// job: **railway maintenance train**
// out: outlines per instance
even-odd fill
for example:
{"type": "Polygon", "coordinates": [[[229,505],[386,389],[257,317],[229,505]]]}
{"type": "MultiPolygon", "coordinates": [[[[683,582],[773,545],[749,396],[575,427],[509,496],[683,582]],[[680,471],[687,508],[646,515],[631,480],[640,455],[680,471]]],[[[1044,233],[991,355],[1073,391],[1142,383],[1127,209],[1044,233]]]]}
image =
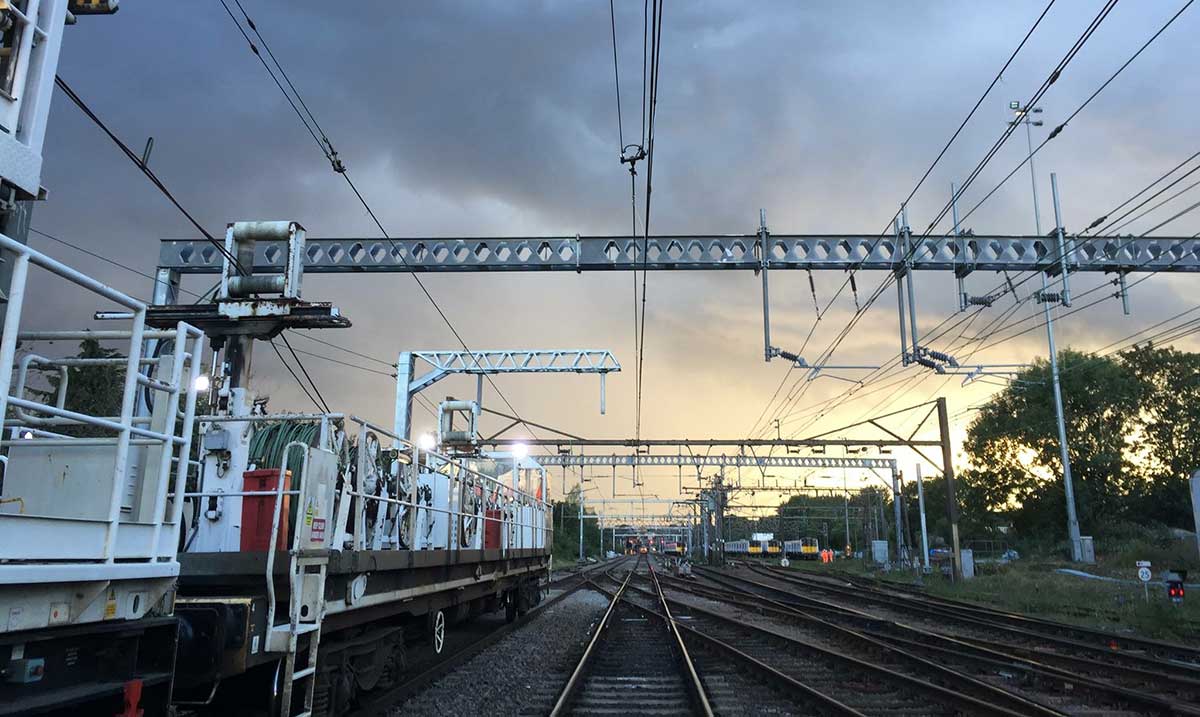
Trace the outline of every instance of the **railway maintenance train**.
{"type": "Polygon", "coordinates": [[[0,449],[0,714],[166,715],[174,708],[199,713],[235,709],[284,716],[344,714],[364,697],[402,679],[412,650],[441,651],[450,626],[482,612],[502,609],[511,620],[540,600],[539,577],[548,573],[552,538],[546,470],[521,451],[486,453],[478,450],[478,401],[445,401],[438,407],[439,436],[422,445],[409,440],[399,394],[393,427],[327,408],[311,413],[273,412],[250,380],[253,346],[295,329],[344,329],[350,323],[333,305],[302,298],[305,234],[296,221],[235,222],[199,258],[221,268],[213,301],[181,303],[178,271],[159,270],[150,305],[25,245],[29,207],[39,196],[42,146],[64,24],[76,14],[115,9],[116,0],[27,0],[0,8],[11,29],[2,38],[14,91],[1,95],[0,180],[6,201],[0,215],[5,303],[0,349],[0,449]],[[32,318],[58,318],[32,305],[52,291],[95,304],[103,325],[74,330],[31,328],[32,318]]]}
{"type": "MultiPolygon", "coordinates": [[[[297,294],[282,303],[258,296],[251,303],[235,296],[232,263],[215,308],[146,305],[3,236],[0,245],[25,265],[90,290],[123,309],[115,330],[31,331],[20,325],[25,273],[15,275],[0,349],[9,369],[0,373],[0,411],[11,409],[3,484],[0,488],[0,656],[12,677],[0,684],[0,715],[61,708],[76,713],[117,714],[128,703],[150,714],[166,714],[169,703],[196,708],[234,705],[271,714],[341,714],[364,695],[400,680],[411,649],[440,651],[451,625],[480,613],[503,609],[512,620],[540,601],[539,577],[548,571],[551,537],[546,470],[526,455],[475,451],[474,402],[443,402],[437,449],[415,445],[391,430],[347,413],[271,413],[246,379],[254,333],[305,307],[305,321],[339,316],[333,307],[304,303],[297,294]],[[105,402],[119,407],[119,415],[99,415],[79,407],[89,383],[70,380],[108,366],[119,379],[105,402]],[[94,358],[56,356],[55,348],[90,339],[120,346],[94,358]],[[200,370],[206,336],[224,348],[211,378],[200,370]],[[467,431],[455,430],[453,418],[469,412],[467,431]],[[197,412],[198,392],[212,408],[197,412]],[[25,353],[13,357],[18,339],[25,353]]],[[[232,255],[247,255],[246,242],[284,238],[302,246],[303,231],[293,222],[233,223],[225,239],[232,255]]]]}

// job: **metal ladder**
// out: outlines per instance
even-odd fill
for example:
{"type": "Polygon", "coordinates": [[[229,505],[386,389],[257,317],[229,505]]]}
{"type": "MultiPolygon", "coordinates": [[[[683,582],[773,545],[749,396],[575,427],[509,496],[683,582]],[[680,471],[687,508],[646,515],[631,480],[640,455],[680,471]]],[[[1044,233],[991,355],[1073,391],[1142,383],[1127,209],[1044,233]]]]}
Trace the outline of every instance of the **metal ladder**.
{"type": "Polygon", "coordinates": [[[271,627],[268,642],[268,649],[285,652],[279,711],[280,717],[310,717],[312,713],[316,679],[318,654],[324,610],[324,593],[328,562],[327,556],[306,556],[290,550],[289,622],[271,627]],[[293,714],[291,710],[296,682],[304,681],[303,694],[303,711],[293,714]],[[307,656],[302,667],[297,665],[300,637],[304,635],[308,635],[307,656]],[[315,606],[307,616],[302,614],[306,605],[315,606]]]}
{"type": "Polygon", "coordinates": [[[275,625],[276,602],[273,571],[282,510],[283,477],[287,474],[287,454],[294,445],[306,451],[301,467],[299,495],[304,496],[307,478],[307,444],[295,441],[285,446],[283,463],[277,483],[271,537],[266,566],[268,605],[266,651],[284,653],[279,713],[280,717],[312,717],[319,643],[325,608],[325,587],[328,565],[328,554],[323,551],[302,550],[299,546],[299,530],[295,531],[289,556],[289,595],[288,622],[275,625]],[[293,714],[291,710],[295,682],[305,681],[303,711],[293,714]],[[297,669],[297,656],[300,638],[303,634],[308,636],[307,657],[304,666],[297,669]]]}

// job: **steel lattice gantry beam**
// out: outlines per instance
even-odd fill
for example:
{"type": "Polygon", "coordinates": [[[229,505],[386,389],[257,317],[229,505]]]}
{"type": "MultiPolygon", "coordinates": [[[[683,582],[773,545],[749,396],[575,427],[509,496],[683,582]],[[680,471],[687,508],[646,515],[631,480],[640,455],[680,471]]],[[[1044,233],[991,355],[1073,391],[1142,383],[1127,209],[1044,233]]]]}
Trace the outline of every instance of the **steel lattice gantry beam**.
{"type": "Polygon", "coordinates": [[[430,371],[413,380],[409,387],[416,392],[451,374],[550,373],[604,373],[621,371],[621,366],[609,350],[494,350],[472,351],[419,351],[402,353],[400,362],[404,363],[406,354],[413,361],[419,360],[431,366],[430,371]]]}
{"type": "Polygon", "coordinates": [[[776,467],[813,468],[855,468],[896,470],[895,459],[822,456],[684,455],[657,455],[635,454],[611,455],[582,455],[554,454],[534,456],[535,460],[544,467],[555,466],[579,467],[584,466],[620,466],[715,467],[772,468],[776,467]]]}
{"type": "MultiPolygon", "coordinates": [[[[643,265],[642,238],[630,236],[366,239],[362,238],[307,239],[304,254],[305,273],[523,271],[682,270],[758,270],[764,265],[758,248],[761,234],[656,236],[649,238],[643,265]]],[[[954,270],[961,274],[975,270],[1058,271],[1060,253],[1056,237],[982,236],[911,238],[915,247],[907,267],[913,270],[954,270]]],[[[767,263],[771,269],[898,270],[908,256],[896,238],[865,235],[767,235],[767,263]]],[[[1066,238],[1067,265],[1074,271],[1132,272],[1200,272],[1200,237],[1128,237],[1066,238]]],[[[198,240],[163,240],[158,268],[182,274],[215,274],[221,272],[222,256],[208,241],[198,240]]],[[[254,272],[279,273],[284,267],[288,248],[281,242],[259,242],[255,249],[254,272]]]]}
{"type": "Polygon", "coordinates": [[[621,366],[610,351],[593,349],[564,350],[550,349],[544,350],[529,349],[525,350],[427,351],[400,352],[397,363],[397,387],[395,421],[396,435],[406,439],[410,438],[412,402],[417,393],[452,374],[474,375],[478,377],[476,402],[482,406],[484,376],[494,374],[567,373],[600,375],[601,414],[605,412],[605,379],[608,372],[620,372],[621,366]],[[430,365],[430,370],[420,376],[414,375],[418,361],[430,365]]]}

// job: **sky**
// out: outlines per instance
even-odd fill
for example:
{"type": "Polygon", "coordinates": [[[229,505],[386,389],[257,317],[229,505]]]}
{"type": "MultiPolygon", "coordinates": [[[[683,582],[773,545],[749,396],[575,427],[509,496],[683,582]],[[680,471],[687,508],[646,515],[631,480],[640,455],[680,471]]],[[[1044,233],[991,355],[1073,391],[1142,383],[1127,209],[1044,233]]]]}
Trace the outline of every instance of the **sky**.
{"type": "MultiPolygon", "coordinates": [[[[615,23],[623,122],[618,126],[609,5],[601,2],[318,3],[242,0],[247,11],[339,152],[351,176],[392,236],[507,236],[627,234],[631,229],[629,173],[618,161],[621,132],[627,143],[641,139],[642,3],[616,2],[615,23]]],[[[762,208],[775,233],[879,233],[1045,7],[1045,2],[973,3],[943,2],[665,3],[650,233],[751,233],[762,208]]],[[[66,32],[59,72],[127,144],[139,149],[153,136],[151,166],[199,221],[216,235],[232,220],[295,219],[314,237],[378,237],[378,230],[341,178],[336,175],[219,3],[127,2],[115,16],[83,17],[66,32]]],[[[751,272],[659,272],[648,276],[642,436],[649,437],[735,437],[758,433],[806,436],[944,394],[961,440],[973,408],[999,387],[906,371],[824,406],[851,385],[830,377],[806,384],[780,360],[763,363],[760,282],[751,272]]],[[[608,380],[607,414],[601,417],[595,376],[510,376],[495,381],[523,417],[579,435],[628,438],[634,431],[633,278],[627,273],[426,274],[426,286],[471,348],[599,348],[612,350],[625,369],[608,380]]],[[[1049,173],[1058,175],[1064,226],[1080,229],[1197,150],[1196,116],[1200,95],[1200,10],[1189,9],[1036,157],[1043,227],[1053,227],[1049,173]]],[[[195,230],[60,93],[52,107],[43,178],[50,197],[35,209],[33,227],[151,275],[160,238],[195,238],[195,230]]],[[[380,361],[366,360],[299,337],[293,347],[384,372],[400,350],[457,349],[456,340],[409,275],[308,276],[304,297],[336,303],[354,327],[319,337],[380,361]]],[[[909,205],[913,229],[925,228],[1012,118],[1007,103],[1029,97],[1102,6],[1098,0],[1058,0],[909,205]]],[[[1042,100],[1044,122],[1035,142],[1079,105],[1183,4],[1183,0],[1119,3],[1042,100]]],[[[1194,277],[1156,276],[1131,290],[1131,317],[1112,299],[1056,323],[1059,346],[1094,350],[1193,306],[1194,277]]],[[[807,277],[797,271],[772,277],[773,339],[793,351],[811,330],[810,357],[827,347],[856,309],[846,290],[817,324],[807,277]]],[[[386,376],[306,356],[306,365],[331,405],[390,425],[395,384],[386,376]]],[[[978,363],[1025,363],[1047,354],[1044,328],[988,348],[967,340],[1015,307],[1010,295],[934,344],[978,363]]],[[[889,291],[869,310],[833,356],[836,363],[879,365],[899,353],[894,301],[889,291]]],[[[965,223],[980,234],[1033,234],[1029,175],[1022,170],[965,223]]],[[[150,295],[150,280],[34,233],[30,244],[143,299],[150,295]]],[[[252,380],[274,410],[313,408],[271,352],[258,347],[252,380]]],[[[916,283],[920,326],[928,332],[957,311],[953,276],[925,272],[916,283]]],[[[80,325],[96,308],[87,297],[44,285],[31,312],[51,325],[80,325]]],[[[971,207],[1024,157],[1025,139],[1019,134],[1004,146],[962,200],[971,207]]],[[[473,395],[473,380],[451,378],[430,389],[428,399],[473,395]]],[[[817,302],[832,300],[846,276],[832,272],[815,275],[817,302]]],[[[1125,230],[1142,231],[1190,204],[1187,194],[1125,230]]],[[[1158,234],[1190,236],[1200,230],[1200,212],[1181,218],[1158,234]]],[[[968,276],[968,291],[983,295],[1004,280],[990,271],[968,276]]],[[[647,489],[669,496],[678,489],[675,474],[650,477],[647,489]]],[[[862,299],[886,276],[868,271],[857,278],[862,299]]],[[[1073,276],[1076,295],[1112,279],[1073,276]]],[[[416,431],[431,429],[432,416],[417,408],[416,431]]],[[[1026,300],[1007,321],[1041,312],[1026,300]]],[[[189,277],[184,288],[202,293],[207,277],[189,277]]],[[[484,405],[508,411],[490,388],[484,405]]]]}

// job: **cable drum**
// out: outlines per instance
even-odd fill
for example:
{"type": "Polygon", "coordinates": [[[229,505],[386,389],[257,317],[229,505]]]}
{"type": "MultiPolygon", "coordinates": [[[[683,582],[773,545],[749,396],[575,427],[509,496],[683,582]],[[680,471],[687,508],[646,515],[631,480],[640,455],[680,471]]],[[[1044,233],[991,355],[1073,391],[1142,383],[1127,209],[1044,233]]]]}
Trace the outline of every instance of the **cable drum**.
{"type": "Polygon", "coordinates": [[[463,483],[463,497],[461,508],[459,538],[460,548],[471,548],[479,529],[480,517],[484,503],[482,487],[477,484],[477,479],[470,475],[463,483]]]}

